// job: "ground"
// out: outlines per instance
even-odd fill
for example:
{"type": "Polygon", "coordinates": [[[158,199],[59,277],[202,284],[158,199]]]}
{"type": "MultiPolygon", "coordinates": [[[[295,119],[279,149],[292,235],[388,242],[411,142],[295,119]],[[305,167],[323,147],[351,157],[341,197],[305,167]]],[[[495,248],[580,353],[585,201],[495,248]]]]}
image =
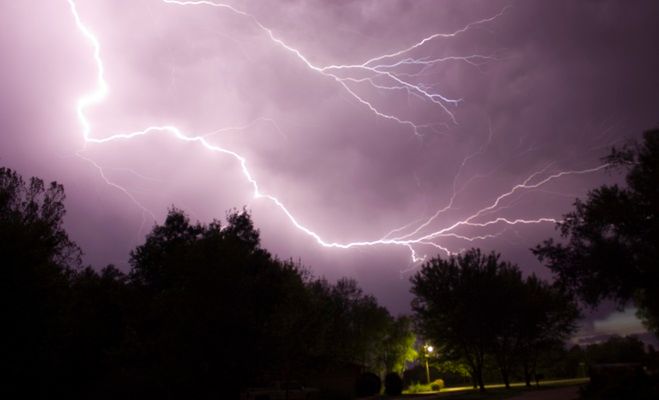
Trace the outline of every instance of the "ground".
{"type": "Polygon", "coordinates": [[[447,388],[438,393],[428,393],[412,395],[405,395],[399,399],[439,400],[482,400],[486,399],[497,400],[501,399],[520,400],[574,400],[578,399],[578,388],[588,382],[588,379],[572,379],[568,380],[559,380],[542,382],[539,388],[534,387],[528,388],[522,383],[513,383],[511,389],[505,389],[503,385],[486,385],[487,390],[484,394],[470,387],[447,388]]]}
{"type": "Polygon", "coordinates": [[[516,400],[574,400],[579,399],[578,386],[570,386],[566,387],[553,388],[546,390],[541,390],[534,392],[527,392],[517,396],[510,398],[516,400]]]}

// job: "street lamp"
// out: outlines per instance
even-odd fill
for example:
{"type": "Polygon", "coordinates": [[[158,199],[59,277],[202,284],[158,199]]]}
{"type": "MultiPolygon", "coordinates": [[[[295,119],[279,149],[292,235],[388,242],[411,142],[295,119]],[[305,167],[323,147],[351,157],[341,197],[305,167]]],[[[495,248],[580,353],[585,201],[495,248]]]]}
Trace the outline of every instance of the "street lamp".
{"type": "Polygon", "coordinates": [[[425,364],[426,372],[427,384],[430,384],[429,367],[428,359],[430,354],[432,353],[434,349],[433,346],[429,345],[425,345],[424,347],[425,351],[425,364]]]}

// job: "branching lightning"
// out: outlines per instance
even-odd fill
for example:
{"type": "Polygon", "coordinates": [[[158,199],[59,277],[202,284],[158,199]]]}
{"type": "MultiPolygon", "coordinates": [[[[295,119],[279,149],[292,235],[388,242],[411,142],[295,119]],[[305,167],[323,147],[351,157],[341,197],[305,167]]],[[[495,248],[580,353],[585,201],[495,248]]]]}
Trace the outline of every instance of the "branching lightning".
{"type": "MultiPolygon", "coordinates": [[[[76,111],[85,144],[102,144],[154,135],[170,135],[181,141],[197,143],[210,151],[231,157],[240,165],[243,176],[250,185],[255,199],[265,199],[277,206],[295,228],[312,238],[322,247],[344,249],[369,246],[402,246],[410,251],[413,262],[423,261],[426,255],[419,255],[420,248],[428,247],[450,254],[456,251],[441,243],[441,239],[461,240],[466,243],[498,237],[510,226],[550,223],[557,223],[555,218],[544,216],[532,218],[509,218],[495,215],[513,196],[521,192],[532,191],[564,177],[594,173],[605,169],[606,165],[583,169],[547,173],[548,166],[530,174],[526,179],[498,195],[489,203],[457,221],[445,223],[439,218],[453,208],[456,198],[479,176],[474,176],[458,185],[465,166],[473,159],[483,154],[492,139],[491,131],[488,141],[476,152],[466,156],[454,176],[451,195],[448,202],[426,218],[420,218],[401,227],[392,230],[379,239],[342,243],[323,239],[320,234],[303,223],[275,196],[262,191],[245,157],[232,150],[211,143],[207,136],[244,127],[222,128],[210,133],[195,135],[184,132],[176,126],[150,126],[140,130],[97,137],[92,134],[92,125],[86,114],[87,109],[103,102],[109,93],[101,51],[101,45],[91,30],[83,22],[74,0],[67,0],[77,28],[91,45],[97,72],[97,85],[94,91],[79,98],[76,111]],[[495,233],[466,234],[459,229],[481,230],[499,226],[499,231],[495,233]]],[[[160,0],[172,6],[206,6],[225,10],[250,21],[276,46],[289,53],[310,70],[336,83],[359,105],[377,117],[402,125],[416,135],[423,135],[428,124],[418,123],[380,110],[376,105],[357,93],[353,85],[366,83],[376,90],[403,91],[439,108],[453,125],[458,123],[453,111],[462,100],[441,94],[430,85],[415,82],[413,78],[420,76],[433,65],[450,61],[463,62],[471,66],[479,66],[497,58],[490,55],[478,55],[414,58],[410,54],[437,39],[450,39],[477,26],[493,22],[507,11],[507,6],[495,15],[470,23],[452,33],[438,33],[425,37],[405,48],[386,54],[373,57],[360,64],[318,66],[314,64],[298,49],[288,44],[252,15],[228,4],[210,1],[190,1],[160,0]],[[410,73],[409,67],[417,70],[410,73]],[[400,67],[407,67],[403,72],[400,67]]],[[[79,151],[78,156],[92,164],[105,182],[123,193],[143,211],[143,215],[155,216],[126,189],[108,179],[101,166],[79,151]]]]}

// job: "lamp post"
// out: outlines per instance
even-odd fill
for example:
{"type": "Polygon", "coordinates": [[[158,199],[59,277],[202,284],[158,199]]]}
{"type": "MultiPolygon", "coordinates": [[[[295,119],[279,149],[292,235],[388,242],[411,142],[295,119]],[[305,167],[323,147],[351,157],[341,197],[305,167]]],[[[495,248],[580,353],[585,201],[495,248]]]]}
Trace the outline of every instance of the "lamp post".
{"type": "Polygon", "coordinates": [[[424,347],[425,351],[425,364],[426,372],[427,384],[431,383],[430,382],[429,369],[429,365],[428,361],[429,355],[434,351],[433,346],[429,345],[425,345],[424,347]]]}

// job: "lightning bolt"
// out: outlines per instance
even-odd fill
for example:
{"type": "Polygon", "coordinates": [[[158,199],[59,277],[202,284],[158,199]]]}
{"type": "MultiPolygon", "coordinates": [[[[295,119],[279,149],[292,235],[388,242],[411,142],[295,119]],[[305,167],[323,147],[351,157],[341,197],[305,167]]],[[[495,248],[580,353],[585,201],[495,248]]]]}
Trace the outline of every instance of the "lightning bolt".
{"type": "MultiPolygon", "coordinates": [[[[72,16],[79,31],[91,45],[96,69],[96,90],[78,98],[76,112],[85,144],[102,144],[119,141],[127,141],[138,137],[156,135],[170,135],[183,142],[194,142],[213,152],[233,158],[240,165],[242,175],[251,186],[253,198],[266,200],[277,206],[295,228],[312,238],[318,245],[328,248],[346,249],[369,246],[401,246],[410,250],[412,263],[422,262],[427,256],[418,254],[418,247],[426,246],[451,254],[455,253],[437,241],[448,238],[470,242],[495,238],[504,232],[468,235],[457,232],[460,227],[480,229],[496,226],[509,226],[559,222],[552,217],[522,218],[513,219],[497,216],[487,219],[482,218],[501,209],[506,201],[520,192],[531,191],[566,176],[589,174],[604,170],[606,164],[586,169],[562,171],[547,175],[548,166],[529,175],[525,180],[499,195],[487,205],[476,210],[466,217],[437,229],[428,231],[430,227],[437,223],[440,216],[453,208],[456,197],[480,176],[474,176],[458,188],[458,182],[465,166],[474,158],[483,154],[493,138],[491,129],[487,142],[476,152],[465,156],[454,177],[451,197],[447,203],[426,219],[420,218],[401,227],[392,230],[379,239],[344,243],[325,240],[316,232],[299,221],[289,209],[274,195],[263,192],[249,168],[248,160],[236,152],[209,142],[208,136],[246,127],[227,127],[201,135],[194,135],[184,132],[174,125],[150,126],[140,130],[101,137],[92,136],[92,126],[86,114],[87,110],[106,99],[109,92],[99,41],[81,19],[74,0],[67,0],[72,16]]],[[[458,123],[451,109],[459,105],[462,99],[454,99],[433,90],[432,86],[413,82],[412,78],[420,76],[429,68],[436,64],[448,61],[460,61],[475,67],[494,60],[494,56],[480,55],[454,56],[439,58],[415,58],[407,55],[434,40],[452,38],[480,25],[494,21],[507,11],[508,6],[495,15],[470,23],[452,33],[437,33],[426,37],[401,50],[373,57],[359,64],[318,66],[314,64],[299,50],[284,41],[252,15],[227,4],[210,1],[190,1],[160,0],[172,6],[207,6],[225,10],[248,19],[269,38],[272,43],[292,55],[308,68],[326,79],[331,79],[343,89],[359,104],[376,116],[407,127],[416,135],[420,135],[423,128],[427,126],[379,110],[377,106],[358,94],[350,85],[358,83],[366,83],[379,90],[404,91],[439,107],[453,123],[458,123]],[[396,69],[402,66],[419,68],[415,72],[396,73],[396,69]]],[[[78,156],[93,165],[107,184],[122,192],[146,214],[155,220],[156,216],[145,207],[127,190],[107,177],[102,167],[79,151],[78,156]]],[[[274,121],[263,119],[275,125],[274,121]]]]}

